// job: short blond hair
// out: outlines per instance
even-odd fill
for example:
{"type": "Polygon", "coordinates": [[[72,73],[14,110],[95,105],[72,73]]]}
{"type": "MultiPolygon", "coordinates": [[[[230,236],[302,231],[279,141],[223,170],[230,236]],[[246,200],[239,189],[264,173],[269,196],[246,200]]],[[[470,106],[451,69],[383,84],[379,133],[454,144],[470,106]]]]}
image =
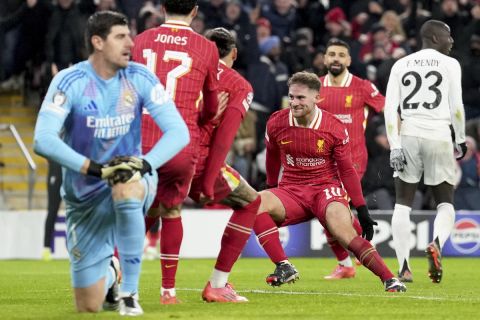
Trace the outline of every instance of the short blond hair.
{"type": "Polygon", "coordinates": [[[306,86],[310,89],[317,91],[319,91],[321,86],[321,82],[317,75],[315,73],[304,71],[300,72],[298,72],[292,75],[289,79],[287,83],[289,87],[293,84],[301,84],[306,86]]]}

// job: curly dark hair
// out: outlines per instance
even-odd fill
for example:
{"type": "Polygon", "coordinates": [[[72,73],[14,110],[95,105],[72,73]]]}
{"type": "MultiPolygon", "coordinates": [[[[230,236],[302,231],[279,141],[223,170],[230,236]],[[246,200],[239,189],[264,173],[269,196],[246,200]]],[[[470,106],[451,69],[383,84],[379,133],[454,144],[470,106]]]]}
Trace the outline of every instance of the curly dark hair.
{"type": "Polygon", "coordinates": [[[231,33],[226,29],[222,27],[218,27],[220,28],[215,28],[208,31],[205,35],[206,38],[216,43],[220,58],[223,58],[229,54],[236,45],[235,39],[231,33]]]}

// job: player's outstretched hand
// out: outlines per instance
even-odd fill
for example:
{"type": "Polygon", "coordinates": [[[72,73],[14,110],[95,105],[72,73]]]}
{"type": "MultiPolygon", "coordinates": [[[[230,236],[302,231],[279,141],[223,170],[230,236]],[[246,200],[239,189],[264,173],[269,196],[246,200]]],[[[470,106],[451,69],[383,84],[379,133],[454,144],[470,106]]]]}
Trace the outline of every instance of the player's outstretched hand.
{"type": "Polygon", "coordinates": [[[373,226],[378,224],[371,217],[369,213],[368,208],[364,205],[357,208],[356,208],[359,221],[362,228],[362,237],[369,241],[372,240],[374,232],[373,226]]]}
{"type": "Polygon", "coordinates": [[[467,150],[468,150],[467,146],[465,142],[458,144],[456,144],[456,159],[459,160],[463,159],[466,154],[467,150]]]}
{"type": "Polygon", "coordinates": [[[127,183],[140,180],[145,173],[151,173],[151,165],[146,160],[132,156],[117,156],[111,160],[106,164],[101,165],[90,160],[90,165],[87,171],[88,174],[95,176],[108,181],[109,185],[112,186],[118,183],[127,183]]]}
{"type": "Polygon", "coordinates": [[[406,164],[407,164],[405,156],[402,148],[398,148],[396,149],[392,149],[390,153],[390,165],[394,170],[399,172],[403,171],[406,164]]]}

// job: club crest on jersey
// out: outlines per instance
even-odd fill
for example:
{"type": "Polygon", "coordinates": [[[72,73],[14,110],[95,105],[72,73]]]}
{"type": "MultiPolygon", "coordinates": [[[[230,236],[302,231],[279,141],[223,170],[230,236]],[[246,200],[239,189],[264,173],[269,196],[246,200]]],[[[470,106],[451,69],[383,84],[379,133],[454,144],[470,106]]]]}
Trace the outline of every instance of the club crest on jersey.
{"type": "Polygon", "coordinates": [[[353,95],[348,95],[346,96],[345,97],[345,107],[348,108],[352,107],[352,105],[353,95]]]}
{"type": "Polygon", "coordinates": [[[317,141],[317,151],[318,153],[322,153],[324,150],[324,139],[320,139],[318,140],[317,141]]]}
{"type": "Polygon", "coordinates": [[[123,95],[124,106],[126,107],[130,107],[130,108],[134,106],[134,97],[131,91],[127,90],[126,90],[123,95]]]}

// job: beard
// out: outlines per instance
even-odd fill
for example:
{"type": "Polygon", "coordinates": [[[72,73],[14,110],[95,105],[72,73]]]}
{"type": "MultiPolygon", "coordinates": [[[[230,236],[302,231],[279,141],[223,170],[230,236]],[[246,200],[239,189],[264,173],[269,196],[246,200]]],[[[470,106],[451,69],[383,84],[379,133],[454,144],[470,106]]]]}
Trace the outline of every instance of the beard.
{"type": "Polygon", "coordinates": [[[339,75],[345,70],[345,66],[344,65],[340,65],[340,68],[332,68],[333,66],[333,64],[327,67],[327,68],[330,74],[331,73],[335,77],[339,75]]]}

